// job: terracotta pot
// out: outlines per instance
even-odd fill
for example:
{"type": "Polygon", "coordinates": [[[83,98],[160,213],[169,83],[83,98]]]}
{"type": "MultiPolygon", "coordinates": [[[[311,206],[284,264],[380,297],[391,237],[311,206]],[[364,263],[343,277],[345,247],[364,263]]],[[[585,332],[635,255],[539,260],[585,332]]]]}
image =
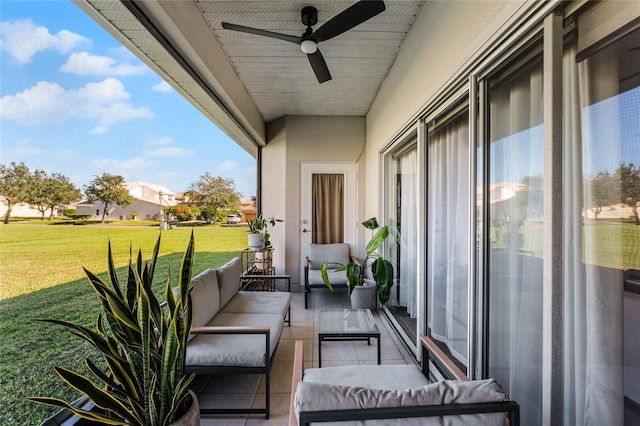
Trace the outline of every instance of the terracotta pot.
{"type": "Polygon", "coordinates": [[[190,408],[182,417],[178,419],[174,422],[169,425],[171,426],[200,426],[200,411],[198,402],[197,397],[193,391],[190,392],[192,399],[192,403],[190,408]]]}

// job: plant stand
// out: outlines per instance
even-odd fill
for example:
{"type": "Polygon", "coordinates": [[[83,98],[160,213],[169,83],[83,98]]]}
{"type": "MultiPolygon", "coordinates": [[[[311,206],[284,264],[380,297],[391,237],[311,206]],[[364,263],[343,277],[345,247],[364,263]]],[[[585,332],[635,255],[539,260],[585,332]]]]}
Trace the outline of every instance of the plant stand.
{"type": "Polygon", "coordinates": [[[272,250],[266,249],[254,250],[249,248],[242,251],[241,256],[244,274],[241,280],[241,290],[246,291],[275,291],[275,280],[267,278],[275,274],[275,269],[272,265],[272,250]]]}

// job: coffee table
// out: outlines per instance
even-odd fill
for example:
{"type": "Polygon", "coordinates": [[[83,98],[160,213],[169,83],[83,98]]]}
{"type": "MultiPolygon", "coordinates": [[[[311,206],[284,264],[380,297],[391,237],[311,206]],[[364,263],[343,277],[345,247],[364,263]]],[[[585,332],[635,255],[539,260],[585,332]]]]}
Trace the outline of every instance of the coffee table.
{"type": "Polygon", "coordinates": [[[322,360],[321,353],[322,341],[349,341],[366,340],[370,345],[370,338],[377,338],[377,358],[378,364],[381,364],[381,350],[380,333],[370,309],[332,309],[332,310],[319,310],[318,343],[318,366],[321,367],[322,360]]]}

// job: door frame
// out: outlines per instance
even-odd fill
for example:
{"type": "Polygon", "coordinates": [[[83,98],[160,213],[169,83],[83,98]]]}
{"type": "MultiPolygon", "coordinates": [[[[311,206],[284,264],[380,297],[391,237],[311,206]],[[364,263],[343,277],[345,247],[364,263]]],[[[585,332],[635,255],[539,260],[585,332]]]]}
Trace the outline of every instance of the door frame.
{"type": "Polygon", "coordinates": [[[307,248],[311,241],[311,233],[302,231],[310,228],[311,222],[312,188],[312,174],[344,174],[344,205],[345,213],[344,230],[345,242],[350,244],[352,255],[357,252],[357,197],[357,164],[353,162],[301,162],[300,177],[300,217],[298,230],[299,234],[300,260],[299,258],[300,286],[304,286],[304,262],[308,253],[307,248]]]}

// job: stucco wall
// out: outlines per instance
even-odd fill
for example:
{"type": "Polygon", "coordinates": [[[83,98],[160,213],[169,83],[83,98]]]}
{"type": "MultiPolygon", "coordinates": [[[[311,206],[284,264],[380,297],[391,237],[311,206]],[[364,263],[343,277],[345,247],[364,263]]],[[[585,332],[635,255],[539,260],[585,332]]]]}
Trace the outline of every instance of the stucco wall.
{"type": "MultiPolygon", "coordinates": [[[[407,38],[399,55],[368,113],[366,122],[367,144],[366,159],[368,176],[378,176],[380,169],[379,151],[392,141],[394,137],[410,123],[415,122],[416,115],[431,102],[441,89],[462,76],[466,77],[466,69],[478,53],[520,13],[531,5],[531,1],[434,1],[425,4],[407,38]]],[[[379,214],[380,198],[379,179],[370,179],[367,183],[366,215],[370,216],[379,214]]]]}
{"type": "MultiPolygon", "coordinates": [[[[270,122],[267,127],[268,145],[263,149],[262,204],[264,214],[284,219],[285,223],[276,225],[272,233],[272,241],[275,248],[274,257],[277,272],[291,274],[292,283],[299,283],[300,231],[300,164],[307,161],[330,162],[356,162],[364,149],[365,141],[365,117],[322,117],[288,116],[270,122]]],[[[364,164],[361,158],[359,169],[364,164]]]]}

